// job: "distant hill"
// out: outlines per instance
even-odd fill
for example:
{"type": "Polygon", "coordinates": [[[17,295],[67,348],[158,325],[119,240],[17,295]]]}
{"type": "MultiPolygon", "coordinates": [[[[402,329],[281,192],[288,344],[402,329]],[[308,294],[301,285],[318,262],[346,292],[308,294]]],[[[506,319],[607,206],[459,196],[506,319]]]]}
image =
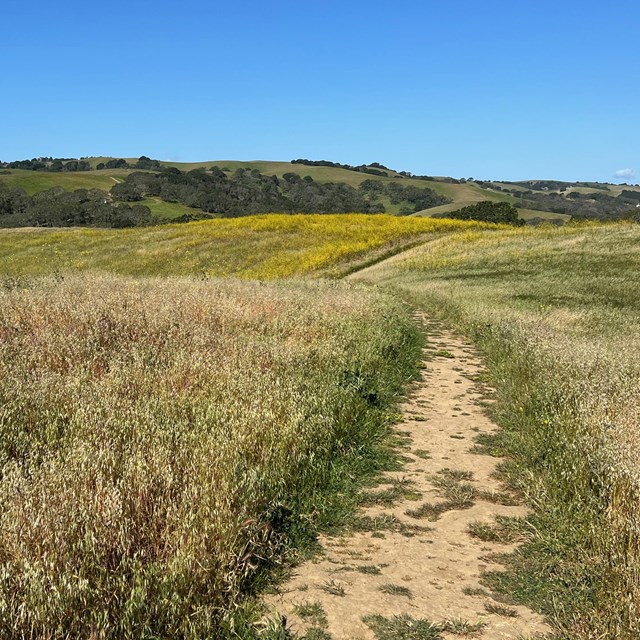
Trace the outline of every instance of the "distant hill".
{"type": "MultiPolygon", "coordinates": [[[[383,211],[395,215],[429,216],[443,214],[482,201],[507,202],[519,207],[520,218],[565,221],[572,217],[603,218],[621,216],[640,208],[636,193],[640,194],[639,186],[545,180],[532,180],[519,182],[467,180],[429,176],[414,176],[407,172],[397,171],[376,163],[354,167],[326,161],[298,160],[291,162],[214,160],[190,163],[158,161],[143,156],[139,158],[90,157],[79,160],[51,158],[0,164],[0,187],[20,187],[30,196],[57,187],[67,191],[96,189],[108,194],[110,200],[118,193],[126,193],[133,173],[160,174],[171,168],[187,174],[193,171],[194,180],[175,178],[172,182],[192,182],[191,186],[185,185],[166,196],[172,190],[155,188],[158,193],[136,195],[136,203],[147,207],[157,220],[191,219],[202,214],[242,215],[240,203],[235,209],[229,204],[234,189],[226,200],[212,199],[206,204],[192,192],[202,187],[195,179],[216,167],[224,174],[223,182],[231,184],[238,169],[277,179],[275,190],[279,193],[266,202],[253,203],[254,210],[249,207],[246,213],[259,213],[267,211],[286,211],[298,204],[298,210],[312,212],[315,202],[320,212],[342,212],[341,207],[369,212],[383,211]],[[211,210],[219,202],[223,202],[227,212],[211,210]],[[298,184],[292,175],[307,181],[298,184]],[[330,189],[329,184],[344,186],[330,189]]],[[[265,187],[252,185],[253,190],[265,187]]]]}

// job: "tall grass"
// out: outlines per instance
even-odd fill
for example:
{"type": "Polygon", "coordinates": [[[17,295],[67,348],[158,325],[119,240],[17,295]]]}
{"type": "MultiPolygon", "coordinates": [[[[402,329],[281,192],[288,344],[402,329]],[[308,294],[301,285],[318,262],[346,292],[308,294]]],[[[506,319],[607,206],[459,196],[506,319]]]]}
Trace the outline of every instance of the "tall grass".
{"type": "Polygon", "coordinates": [[[284,215],[270,214],[236,219],[225,219],[124,230],[84,229],[34,229],[0,230],[0,274],[18,276],[91,271],[98,271],[137,276],[179,275],[234,276],[249,278],[271,279],[303,275],[313,272],[339,276],[344,265],[377,249],[392,248],[428,235],[463,230],[498,228],[486,223],[357,214],[321,215],[284,215]]]}
{"type": "Polygon", "coordinates": [[[328,487],[359,472],[384,429],[392,399],[413,365],[417,338],[401,304],[386,295],[346,284],[300,283],[269,284],[196,280],[184,278],[134,280],[111,275],[3,281],[0,301],[0,638],[219,638],[230,634],[234,611],[262,566],[277,561],[289,538],[329,517],[328,487]]]}
{"type": "Polygon", "coordinates": [[[367,275],[372,279],[400,287],[426,307],[453,321],[484,348],[500,399],[498,416],[505,430],[491,445],[496,452],[511,454],[512,460],[505,470],[537,510],[532,522],[538,536],[511,559],[511,573],[493,577],[493,584],[523,602],[531,603],[553,619],[563,638],[640,638],[640,322],[640,226],[612,225],[458,234],[433,241],[418,255],[367,275]]]}

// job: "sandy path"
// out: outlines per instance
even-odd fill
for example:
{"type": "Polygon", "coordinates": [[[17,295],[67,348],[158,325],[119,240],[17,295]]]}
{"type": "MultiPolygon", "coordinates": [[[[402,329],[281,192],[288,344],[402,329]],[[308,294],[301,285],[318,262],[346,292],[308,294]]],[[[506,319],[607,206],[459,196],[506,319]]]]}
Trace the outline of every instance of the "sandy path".
{"type": "MultiPolygon", "coordinates": [[[[496,504],[494,494],[505,490],[492,475],[500,459],[471,452],[476,434],[493,432],[497,427],[485,416],[479,404],[483,392],[471,379],[481,371],[482,364],[473,348],[458,337],[420,316],[419,320],[429,326],[429,346],[425,349],[422,379],[414,385],[402,409],[404,418],[396,430],[407,438],[406,463],[404,470],[385,474],[385,483],[373,491],[378,500],[359,515],[375,517],[374,524],[345,537],[321,537],[322,552],[315,560],[299,566],[277,596],[271,596],[268,604],[286,618],[291,631],[304,636],[311,627],[318,627],[309,637],[328,638],[319,631],[320,627],[335,640],[373,640],[377,637],[362,616],[379,615],[389,619],[402,614],[440,624],[454,621],[483,627],[476,635],[487,640],[527,637],[550,632],[540,616],[521,606],[490,612],[485,607],[500,606],[479,583],[483,572],[502,568],[486,557],[492,553],[513,550],[512,544],[486,542],[470,535],[467,528],[474,522],[493,524],[497,516],[519,517],[527,513],[523,507],[496,504]],[[466,508],[457,506],[430,517],[416,517],[415,510],[425,503],[442,504],[447,500],[445,484],[463,501],[475,492],[466,508]],[[402,497],[386,507],[383,490],[395,487],[402,497]],[[396,518],[395,524],[388,525],[390,515],[396,518]]],[[[455,638],[460,636],[441,630],[439,635],[423,637],[455,638]]]]}

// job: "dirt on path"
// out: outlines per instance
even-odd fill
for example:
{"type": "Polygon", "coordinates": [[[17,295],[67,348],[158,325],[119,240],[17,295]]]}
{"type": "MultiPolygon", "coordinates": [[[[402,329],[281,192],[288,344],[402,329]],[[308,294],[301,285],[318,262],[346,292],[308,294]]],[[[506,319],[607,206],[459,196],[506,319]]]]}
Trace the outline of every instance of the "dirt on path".
{"type": "Polygon", "coordinates": [[[417,319],[428,327],[429,343],[425,349],[421,379],[415,383],[402,407],[403,421],[395,428],[403,444],[406,462],[402,471],[386,473],[382,484],[367,495],[367,505],[354,519],[354,532],[343,537],[321,537],[322,552],[313,560],[296,568],[290,580],[281,586],[279,595],[269,597],[268,606],[284,619],[294,634],[316,640],[369,640],[458,638],[469,635],[489,640],[541,637],[550,632],[542,617],[521,606],[506,605],[494,599],[480,579],[485,572],[504,569],[490,556],[514,550],[523,528],[510,526],[515,518],[522,518],[527,512],[494,476],[500,459],[478,452],[475,436],[492,433],[498,428],[482,411],[486,396],[477,380],[483,364],[472,346],[420,314],[417,319]]]}

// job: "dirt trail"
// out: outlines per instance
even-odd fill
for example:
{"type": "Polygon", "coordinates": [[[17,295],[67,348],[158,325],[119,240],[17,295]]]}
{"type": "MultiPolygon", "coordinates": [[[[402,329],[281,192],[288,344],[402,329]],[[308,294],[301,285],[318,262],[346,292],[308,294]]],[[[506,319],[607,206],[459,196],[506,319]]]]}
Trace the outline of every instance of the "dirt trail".
{"type": "Polygon", "coordinates": [[[322,553],[314,560],[297,567],[291,579],[281,587],[279,596],[271,596],[268,604],[286,619],[291,630],[302,636],[340,640],[372,640],[378,638],[459,638],[463,631],[477,630],[475,636],[488,640],[531,637],[551,631],[540,616],[521,606],[506,606],[494,600],[480,581],[482,573],[503,568],[487,556],[512,550],[514,545],[505,533],[498,534],[503,542],[489,542],[469,534],[470,525],[493,525],[497,516],[522,517],[527,510],[515,505],[493,474],[500,459],[472,451],[476,435],[491,433],[497,428],[483,412],[479,402],[483,399],[482,388],[473,380],[483,367],[474,347],[420,315],[417,319],[428,326],[430,342],[424,353],[422,379],[414,385],[402,408],[404,419],[396,428],[400,437],[406,440],[406,463],[403,471],[386,473],[384,483],[370,493],[370,503],[357,518],[356,532],[344,537],[321,537],[322,553]],[[412,632],[389,629],[376,635],[363,616],[383,616],[389,620],[405,615],[443,625],[437,631],[421,633],[410,618],[395,619],[395,624],[415,625],[412,632]]]}

